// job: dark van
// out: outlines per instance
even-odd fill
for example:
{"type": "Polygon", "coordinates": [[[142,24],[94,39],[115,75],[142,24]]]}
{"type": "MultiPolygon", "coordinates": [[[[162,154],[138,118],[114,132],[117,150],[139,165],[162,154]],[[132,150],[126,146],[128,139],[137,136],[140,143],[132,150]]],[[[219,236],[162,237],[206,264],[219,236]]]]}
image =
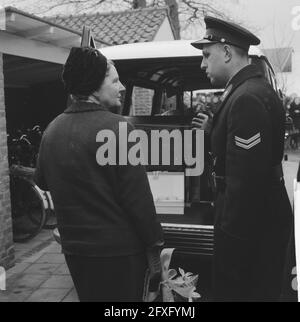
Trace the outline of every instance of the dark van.
{"type": "MultiPolygon", "coordinates": [[[[198,111],[213,114],[215,105],[219,103],[223,88],[213,88],[201,67],[202,57],[202,51],[196,49],[190,45],[192,41],[178,40],[180,41],[154,42],[130,44],[101,48],[101,52],[115,63],[121,79],[126,88],[123,106],[120,112],[138,129],[149,131],[157,129],[171,131],[175,129],[183,131],[190,128],[192,119],[198,111]]],[[[185,175],[186,165],[178,166],[172,164],[168,166],[162,165],[150,165],[146,167],[156,207],[158,217],[164,229],[166,242],[166,247],[175,248],[176,258],[173,263],[174,267],[180,266],[198,273],[202,292],[208,294],[210,289],[211,257],[213,253],[213,194],[210,181],[209,168],[210,168],[209,151],[204,146],[204,171],[199,177],[189,177],[185,175]]],[[[259,66],[268,81],[279,94],[273,69],[268,60],[258,48],[252,47],[250,51],[250,62],[259,66]]]]}
{"type": "MultiPolygon", "coordinates": [[[[205,105],[217,103],[223,89],[213,88],[201,67],[202,51],[196,49],[190,45],[191,41],[180,40],[178,41],[155,42],[130,44],[101,48],[101,52],[115,63],[121,80],[126,87],[124,102],[121,113],[136,127],[148,130],[153,129],[165,129],[169,131],[173,129],[185,129],[191,127],[191,121],[194,115],[205,105]],[[204,97],[210,102],[203,102],[204,97]]],[[[157,207],[158,216],[165,230],[167,247],[175,247],[178,253],[196,256],[211,256],[213,249],[213,217],[212,206],[213,196],[210,188],[208,171],[209,163],[207,150],[205,153],[205,168],[203,174],[198,177],[188,177],[184,175],[185,171],[184,166],[146,166],[152,190],[157,207]],[[171,200],[172,195],[176,195],[177,209],[175,200],[171,200]],[[174,192],[174,184],[178,189],[174,192]],[[169,189],[170,195],[165,191],[169,189]]],[[[277,92],[277,87],[274,72],[268,60],[258,48],[252,47],[250,51],[250,59],[252,63],[259,65],[268,80],[277,92]]],[[[213,114],[213,105],[209,110],[213,114]]]]}

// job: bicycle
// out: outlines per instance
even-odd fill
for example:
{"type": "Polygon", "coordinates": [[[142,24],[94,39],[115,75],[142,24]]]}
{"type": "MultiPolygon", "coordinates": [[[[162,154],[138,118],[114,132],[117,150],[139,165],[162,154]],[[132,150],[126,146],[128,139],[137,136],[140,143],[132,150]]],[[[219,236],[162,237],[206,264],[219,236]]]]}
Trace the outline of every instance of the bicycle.
{"type": "Polygon", "coordinates": [[[35,184],[33,179],[39,144],[41,137],[41,132],[39,126],[35,126],[33,129],[29,129],[24,133],[17,131],[19,137],[15,138],[8,136],[9,162],[11,166],[10,169],[11,193],[12,216],[13,226],[13,234],[15,242],[24,242],[34,237],[40,232],[42,228],[50,229],[54,229],[57,223],[52,200],[50,193],[42,190],[35,184]]]}
{"type": "Polygon", "coordinates": [[[12,213],[13,231],[13,238],[15,242],[22,242],[30,240],[38,234],[46,223],[46,212],[43,199],[38,187],[35,184],[32,179],[34,169],[20,166],[12,166],[10,169],[10,181],[12,213]]]}

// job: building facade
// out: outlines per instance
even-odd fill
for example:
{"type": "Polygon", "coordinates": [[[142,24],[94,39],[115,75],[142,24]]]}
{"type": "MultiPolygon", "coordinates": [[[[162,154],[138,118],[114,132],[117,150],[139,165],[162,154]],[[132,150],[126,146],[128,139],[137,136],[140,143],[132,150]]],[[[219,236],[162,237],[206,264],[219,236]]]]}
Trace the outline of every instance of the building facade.
{"type": "Polygon", "coordinates": [[[8,158],[7,143],[6,120],[5,100],[4,93],[4,86],[3,63],[3,56],[0,52],[0,266],[7,268],[12,266],[14,258],[14,251],[12,229],[11,206],[10,200],[9,177],[8,158]]]}

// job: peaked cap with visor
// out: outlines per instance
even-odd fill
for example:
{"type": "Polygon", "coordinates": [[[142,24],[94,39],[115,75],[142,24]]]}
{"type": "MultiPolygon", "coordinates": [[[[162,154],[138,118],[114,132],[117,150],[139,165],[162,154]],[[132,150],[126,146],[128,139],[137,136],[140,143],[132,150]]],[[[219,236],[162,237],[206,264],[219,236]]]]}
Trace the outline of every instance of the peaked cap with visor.
{"type": "Polygon", "coordinates": [[[251,45],[260,45],[260,39],[246,29],[236,24],[216,18],[207,15],[204,19],[206,26],[206,33],[203,39],[192,43],[192,47],[193,46],[198,49],[203,49],[203,46],[207,44],[222,43],[236,46],[243,49],[248,52],[251,45]]]}

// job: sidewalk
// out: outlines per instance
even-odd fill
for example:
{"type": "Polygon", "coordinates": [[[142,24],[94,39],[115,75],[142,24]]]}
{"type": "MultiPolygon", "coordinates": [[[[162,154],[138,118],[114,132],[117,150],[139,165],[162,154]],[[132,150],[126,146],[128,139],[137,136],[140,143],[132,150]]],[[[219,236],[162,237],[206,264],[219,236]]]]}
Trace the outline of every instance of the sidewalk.
{"type": "Polygon", "coordinates": [[[64,257],[61,253],[61,247],[54,241],[50,241],[48,246],[28,258],[24,258],[19,262],[17,261],[16,266],[7,272],[7,280],[6,291],[0,291],[0,302],[78,302],[78,300],[69,271],[65,263],[64,257]]]}

